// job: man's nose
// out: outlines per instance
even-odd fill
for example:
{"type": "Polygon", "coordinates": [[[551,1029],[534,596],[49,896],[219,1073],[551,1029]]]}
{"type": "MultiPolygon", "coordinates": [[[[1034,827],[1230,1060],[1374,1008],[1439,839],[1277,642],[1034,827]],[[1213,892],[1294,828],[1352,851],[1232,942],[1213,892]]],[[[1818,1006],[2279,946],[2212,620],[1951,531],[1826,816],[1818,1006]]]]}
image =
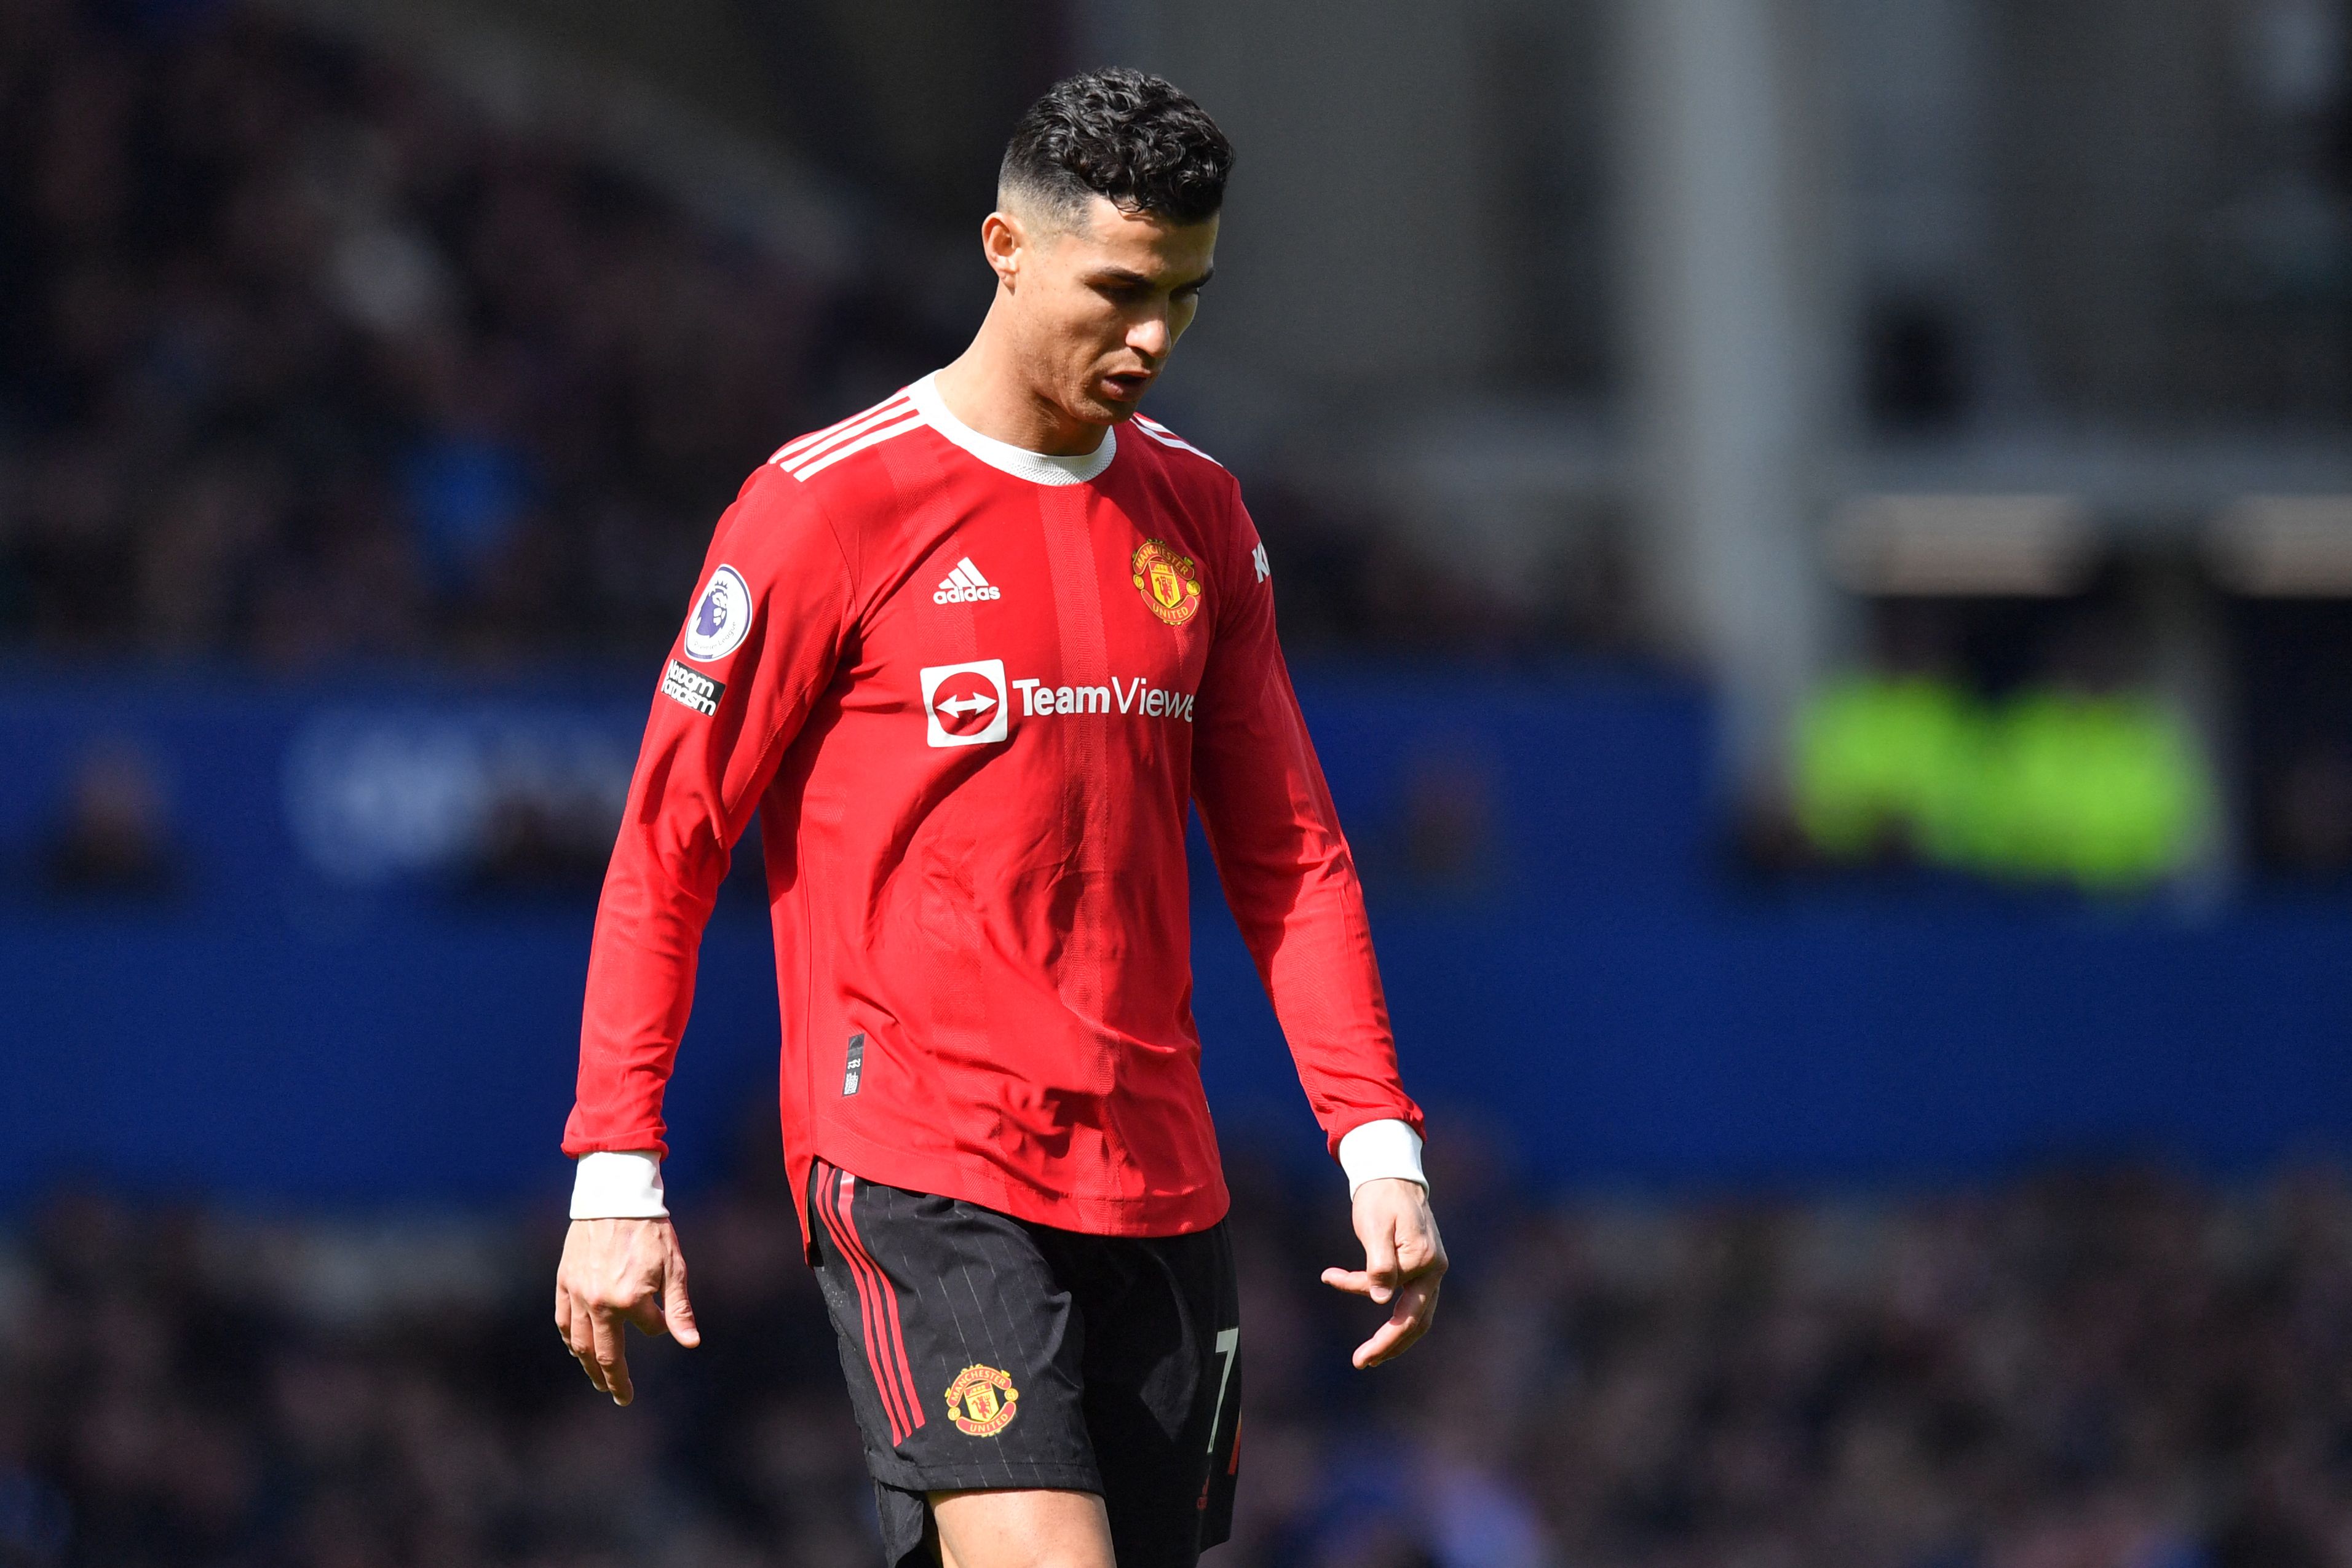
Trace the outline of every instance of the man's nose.
{"type": "Polygon", "coordinates": [[[1153,363],[1167,353],[1172,341],[1168,320],[1164,312],[1153,312],[1130,325],[1125,340],[1128,347],[1153,363]]]}

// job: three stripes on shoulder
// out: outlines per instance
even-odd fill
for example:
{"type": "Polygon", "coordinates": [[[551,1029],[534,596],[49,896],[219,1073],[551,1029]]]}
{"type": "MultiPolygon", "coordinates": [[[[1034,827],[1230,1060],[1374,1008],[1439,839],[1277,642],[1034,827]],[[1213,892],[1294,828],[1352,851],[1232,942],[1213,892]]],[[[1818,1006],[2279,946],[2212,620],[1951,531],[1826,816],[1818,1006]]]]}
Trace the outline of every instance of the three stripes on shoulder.
{"type": "Polygon", "coordinates": [[[1168,447],[1185,451],[1220,467],[1216,459],[1181,438],[1165,426],[1138,414],[1131,423],[1149,437],[1168,447]]]}
{"type": "Polygon", "coordinates": [[[825,429],[792,440],[772,456],[769,461],[803,482],[837,462],[919,425],[923,416],[905,391],[873,407],[825,429]]]}

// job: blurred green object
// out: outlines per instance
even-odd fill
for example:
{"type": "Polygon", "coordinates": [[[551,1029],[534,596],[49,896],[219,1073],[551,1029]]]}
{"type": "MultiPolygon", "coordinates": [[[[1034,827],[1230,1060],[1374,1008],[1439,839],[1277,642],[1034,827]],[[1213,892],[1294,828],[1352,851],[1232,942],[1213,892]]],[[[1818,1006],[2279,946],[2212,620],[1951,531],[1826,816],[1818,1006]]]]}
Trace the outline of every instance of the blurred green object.
{"type": "Polygon", "coordinates": [[[2046,689],[2020,693],[1997,712],[1980,772],[1978,860],[1986,870],[2039,879],[2063,879],[2095,891],[2124,891],[2153,883],[2179,869],[2195,851],[2203,828],[2210,795],[2200,752],[2181,721],[2155,699],[2135,694],[2093,696],[2046,689]]]}
{"type": "Polygon", "coordinates": [[[1933,678],[1862,676],[1843,679],[1819,692],[1800,713],[1792,764],[1797,820],[1810,841],[1825,858],[1850,863],[1897,856],[2010,879],[2065,882],[2094,892],[2126,892],[2153,885],[2185,868],[2209,827],[2213,794],[2202,752],[2182,721],[2158,700],[2143,694],[2087,694],[2050,687],[2029,689],[1998,704],[1985,705],[1956,683],[1933,678]]]}
{"type": "Polygon", "coordinates": [[[1939,864],[1958,860],[1969,839],[1969,797],[1982,749],[1982,718],[1974,700],[1956,684],[1927,677],[1895,679],[1864,675],[1842,679],[1818,693],[1800,714],[1794,759],[1796,807],[1801,826],[1816,848],[1833,859],[1854,861],[1906,853],[1939,864]]]}

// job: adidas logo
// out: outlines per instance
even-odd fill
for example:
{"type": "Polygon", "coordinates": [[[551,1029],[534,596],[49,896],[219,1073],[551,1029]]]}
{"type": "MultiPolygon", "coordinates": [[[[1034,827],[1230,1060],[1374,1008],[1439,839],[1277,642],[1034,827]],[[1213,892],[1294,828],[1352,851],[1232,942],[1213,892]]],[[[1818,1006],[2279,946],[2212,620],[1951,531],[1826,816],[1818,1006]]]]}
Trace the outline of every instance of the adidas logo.
{"type": "Polygon", "coordinates": [[[1001,598],[1001,589],[988,583],[968,556],[961,559],[934,594],[934,604],[942,605],[997,600],[1001,598]]]}

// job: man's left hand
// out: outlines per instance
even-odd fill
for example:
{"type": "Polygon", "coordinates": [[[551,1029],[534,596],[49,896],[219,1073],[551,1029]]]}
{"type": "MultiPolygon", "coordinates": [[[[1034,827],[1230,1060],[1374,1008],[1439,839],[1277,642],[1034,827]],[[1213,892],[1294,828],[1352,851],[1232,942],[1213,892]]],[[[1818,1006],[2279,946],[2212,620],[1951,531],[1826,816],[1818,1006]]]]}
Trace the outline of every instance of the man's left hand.
{"type": "Polygon", "coordinates": [[[1399,1178],[1381,1178],[1363,1183],[1353,1200],[1353,1226],[1366,1250],[1366,1267],[1360,1271],[1328,1268],[1320,1278],[1333,1288],[1391,1307],[1391,1317],[1353,1353],[1353,1364],[1360,1370],[1380,1364],[1402,1352],[1426,1332],[1433,1318],[1441,1280],[1449,1264],[1424,1188],[1418,1183],[1399,1178]]]}

